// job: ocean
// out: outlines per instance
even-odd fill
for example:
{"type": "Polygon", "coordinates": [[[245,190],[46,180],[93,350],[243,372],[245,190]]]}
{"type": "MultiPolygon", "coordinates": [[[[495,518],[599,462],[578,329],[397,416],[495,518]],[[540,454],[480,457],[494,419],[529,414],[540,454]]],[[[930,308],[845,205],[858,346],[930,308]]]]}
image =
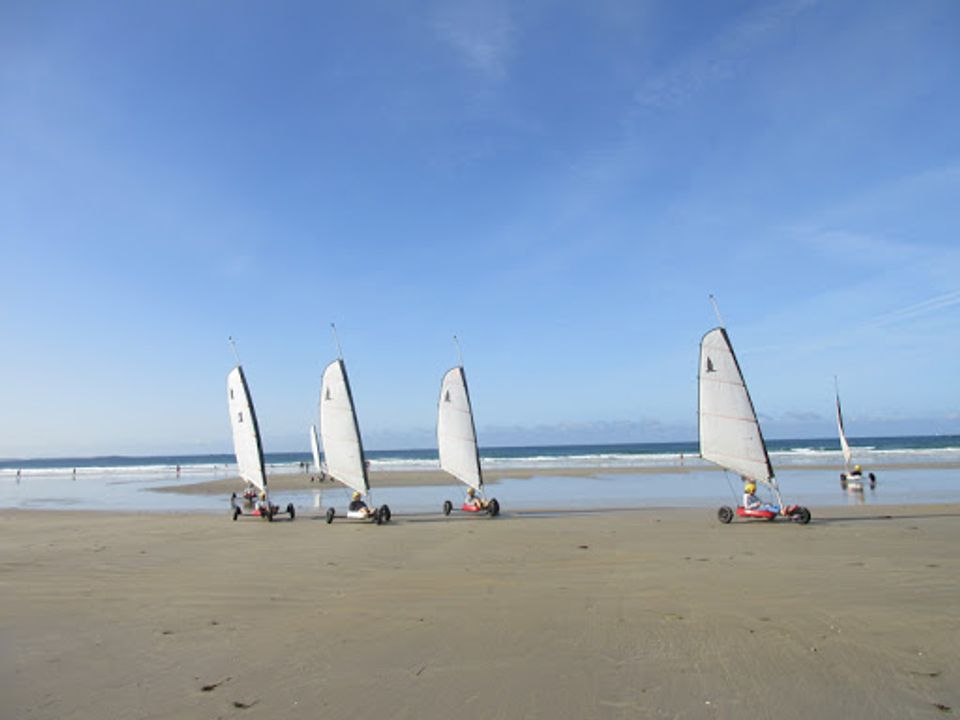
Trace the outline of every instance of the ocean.
{"type": "MultiPolygon", "coordinates": [[[[486,470],[506,472],[506,478],[488,486],[488,493],[495,494],[506,512],[537,509],[566,510],[656,506],[667,507],[711,507],[721,503],[737,503],[738,479],[699,459],[697,442],[482,448],[481,461],[486,470]],[[510,479],[509,470],[533,471],[533,477],[510,479]],[[687,471],[680,474],[655,471],[682,467],[687,471]],[[644,472],[631,473],[623,468],[643,468],[644,472]],[[569,473],[583,467],[583,476],[569,473]]],[[[74,458],[0,459],[0,508],[147,511],[225,512],[226,498],[212,495],[149,492],[157,487],[237,477],[233,454],[117,456],[74,458]]],[[[851,438],[854,460],[867,470],[883,465],[877,489],[853,495],[840,488],[837,471],[843,464],[836,438],[767,440],[768,447],[786,502],[812,505],[933,503],[960,502],[960,436],[851,438]]],[[[464,490],[452,477],[449,486],[374,488],[377,503],[386,502],[400,514],[437,511],[445,498],[456,502],[464,490]]],[[[439,469],[436,449],[368,451],[367,456],[374,471],[426,471],[439,469]]],[[[275,503],[291,502],[307,513],[346,502],[346,491],[330,484],[321,488],[271,493],[275,503]]],[[[294,474],[313,466],[308,452],[266,454],[269,475],[294,474]]]]}
{"type": "MultiPolygon", "coordinates": [[[[484,468],[494,470],[525,469],[648,467],[673,466],[697,457],[700,449],[696,440],[687,442],[497,447],[481,448],[481,460],[484,468]]],[[[178,465],[182,475],[228,475],[236,470],[233,453],[197,455],[113,456],[18,459],[0,459],[0,477],[15,476],[18,470],[25,476],[73,474],[75,468],[78,475],[104,474],[113,475],[175,474],[178,465]]],[[[898,437],[851,438],[850,442],[856,462],[863,464],[936,463],[960,462],[960,436],[955,435],[898,437]]],[[[843,464],[836,437],[809,439],[767,439],[768,450],[774,467],[833,464],[843,464]]],[[[373,470],[434,470],[438,468],[437,449],[409,449],[405,450],[370,450],[365,452],[373,470]]],[[[265,460],[271,473],[302,472],[301,463],[313,463],[308,449],[302,452],[265,453],[265,460]]]]}

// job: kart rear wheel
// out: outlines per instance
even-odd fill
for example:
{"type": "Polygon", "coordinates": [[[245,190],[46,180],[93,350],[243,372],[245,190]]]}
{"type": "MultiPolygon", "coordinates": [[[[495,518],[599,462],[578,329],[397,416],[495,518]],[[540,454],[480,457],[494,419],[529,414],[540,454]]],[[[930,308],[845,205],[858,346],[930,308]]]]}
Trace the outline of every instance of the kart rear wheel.
{"type": "Polygon", "coordinates": [[[718,511],[717,516],[720,522],[724,524],[728,524],[732,521],[734,514],[733,509],[728,506],[721,506],[718,511]]]}
{"type": "Polygon", "coordinates": [[[286,511],[289,516],[292,522],[295,518],[295,508],[292,503],[288,503],[287,508],[286,506],[286,511]]]}
{"type": "Polygon", "coordinates": [[[233,510],[232,516],[234,521],[238,520],[237,519],[242,513],[241,509],[238,507],[234,507],[233,510]]]}
{"type": "Polygon", "coordinates": [[[500,509],[499,503],[496,498],[492,498],[488,505],[488,512],[491,517],[495,517],[499,515],[500,509]]]}
{"type": "Polygon", "coordinates": [[[327,510],[325,515],[327,524],[331,524],[333,521],[336,513],[335,508],[332,507],[327,510]]]}
{"type": "Polygon", "coordinates": [[[807,508],[802,506],[797,508],[795,516],[797,522],[804,525],[809,523],[811,518],[811,514],[807,508]]]}
{"type": "Polygon", "coordinates": [[[451,501],[447,500],[448,501],[444,501],[443,508],[443,513],[445,516],[449,516],[453,509],[453,505],[451,501]]]}

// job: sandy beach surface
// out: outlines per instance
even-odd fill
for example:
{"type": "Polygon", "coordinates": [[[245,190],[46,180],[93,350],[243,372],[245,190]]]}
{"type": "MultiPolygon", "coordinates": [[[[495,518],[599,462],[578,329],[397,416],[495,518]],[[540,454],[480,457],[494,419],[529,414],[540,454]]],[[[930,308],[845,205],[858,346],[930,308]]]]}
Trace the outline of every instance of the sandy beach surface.
{"type": "Polygon", "coordinates": [[[506,514],[499,518],[398,517],[389,525],[333,523],[302,515],[294,522],[238,521],[210,515],[0,511],[0,697],[2,718],[935,718],[960,715],[960,505],[815,508],[812,524],[716,522],[713,511],[649,509],[631,512],[506,514]]]}

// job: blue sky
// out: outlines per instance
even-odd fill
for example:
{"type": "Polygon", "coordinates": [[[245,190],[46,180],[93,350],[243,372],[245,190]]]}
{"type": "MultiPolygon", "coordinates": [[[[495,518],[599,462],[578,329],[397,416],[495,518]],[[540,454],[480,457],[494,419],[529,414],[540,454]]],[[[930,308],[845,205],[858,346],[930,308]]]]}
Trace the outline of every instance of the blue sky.
{"type": "Polygon", "coordinates": [[[0,456],[226,451],[230,445],[224,382],[233,360],[226,338],[236,336],[269,450],[306,450],[323,366],[336,356],[328,324],[337,321],[365,437],[372,447],[431,445],[440,376],[457,359],[450,335],[460,335],[482,444],[694,439],[698,342],[715,321],[707,294],[716,294],[768,436],[830,435],[834,376],[839,374],[850,435],[960,432],[957,358],[960,354],[960,6],[955,2],[510,3],[488,0],[420,3],[90,2],[0,4],[0,456]]]}

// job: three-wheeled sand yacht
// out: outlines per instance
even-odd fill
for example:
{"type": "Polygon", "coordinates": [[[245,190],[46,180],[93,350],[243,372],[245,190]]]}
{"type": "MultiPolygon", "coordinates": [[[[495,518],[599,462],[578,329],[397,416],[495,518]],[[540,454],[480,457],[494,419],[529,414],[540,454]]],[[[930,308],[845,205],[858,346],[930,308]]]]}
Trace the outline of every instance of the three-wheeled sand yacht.
{"type": "MultiPolygon", "coordinates": [[[[856,493],[862,493],[864,488],[864,479],[861,466],[857,464],[851,468],[852,452],[845,432],[837,378],[835,376],[836,409],[839,439],[844,460],[844,472],[840,473],[841,488],[856,493]]],[[[871,472],[867,476],[871,491],[876,488],[877,481],[875,473],[871,472]]]]}
{"type": "MultiPolygon", "coordinates": [[[[346,518],[374,522],[379,525],[391,521],[391,510],[386,504],[378,507],[372,506],[367,463],[365,458],[354,403],[342,355],[326,367],[323,374],[319,404],[320,433],[326,467],[327,477],[339,482],[353,491],[355,497],[351,505],[355,508],[359,508],[358,500],[362,503],[363,509],[348,509],[345,514],[346,518]]],[[[331,507],[326,510],[326,522],[331,524],[337,515],[335,508],[331,507]]]]}
{"type": "MultiPolygon", "coordinates": [[[[278,505],[270,503],[260,432],[252,400],[242,367],[239,363],[227,376],[228,404],[235,452],[240,477],[246,484],[241,500],[235,492],[231,496],[231,512],[234,522],[243,515],[262,518],[272,522],[281,511],[278,505]]],[[[285,511],[291,521],[295,519],[295,507],[289,502],[285,511]]]]}
{"type": "Polygon", "coordinates": [[[741,476],[744,481],[753,481],[769,488],[776,497],[776,503],[758,508],[747,508],[741,503],[735,508],[723,505],[718,511],[718,519],[723,523],[730,523],[735,516],[748,519],[774,520],[780,518],[806,524],[812,518],[808,509],[797,505],[784,506],[755,411],[727,332],[722,324],[702,337],[700,349],[699,388],[699,432],[701,457],[741,476]]]}
{"type": "MultiPolygon", "coordinates": [[[[442,470],[450,474],[468,487],[468,498],[455,509],[471,514],[485,514],[490,517],[496,517],[501,510],[497,498],[486,499],[484,492],[484,484],[477,442],[473,413],[462,359],[459,365],[451,369],[443,376],[438,407],[437,437],[440,466],[442,470]]],[[[455,508],[453,501],[446,500],[443,505],[443,514],[448,517],[455,508]]]]}

